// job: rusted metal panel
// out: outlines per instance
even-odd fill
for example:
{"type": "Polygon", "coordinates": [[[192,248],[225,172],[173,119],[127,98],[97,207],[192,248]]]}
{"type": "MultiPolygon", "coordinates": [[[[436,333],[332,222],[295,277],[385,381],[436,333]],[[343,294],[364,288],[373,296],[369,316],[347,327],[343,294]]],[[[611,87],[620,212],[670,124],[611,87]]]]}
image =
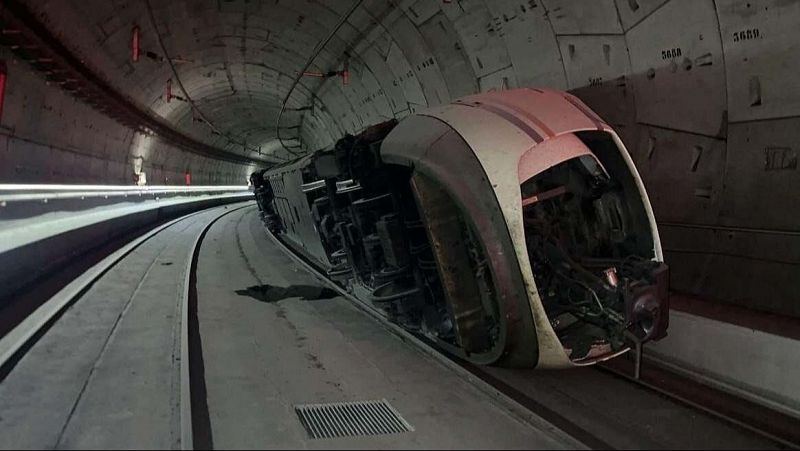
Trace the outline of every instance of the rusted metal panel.
{"type": "Polygon", "coordinates": [[[517,172],[517,163],[522,154],[536,144],[534,139],[506,120],[488,111],[477,108],[456,105],[428,110],[426,114],[436,117],[446,122],[461,134],[473,150],[480,161],[493,188],[502,212],[528,293],[529,305],[533,315],[539,347],[539,366],[564,367],[569,365],[569,361],[544,311],[539,298],[524,243],[525,239],[522,221],[521,198],[518,178],[507,176],[517,172]],[[503,137],[502,144],[497,141],[498,135],[503,137]]]}
{"type": "Polygon", "coordinates": [[[490,264],[501,326],[500,335],[494,351],[479,355],[473,354],[469,359],[515,366],[535,366],[539,360],[537,332],[534,326],[528,295],[528,288],[525,284],[516,253],[508,252],[513,246],[500,204],[480,162],[466,142],[443,121],[429,116],[416,115],[400,123],[381,145],[381,158],[386,162],[411,167],[416,171],[436,180],[446,187],[453,200],[459,205],[465,218],[469,218],[482,242],[486,257],[490,264]]]}
{"type": "Polygon", "coordinates": [[[484,322],[484,312],[475,275],[470,264],[471,260],[464,243],[463,226],[459,210],[445,190],[440,185],[424,175],[416,172],[412,177],[411,184],[437,265],[437,269],[460,345],[468,353],[484,350],[489,344],[488,332],[484,322]]]}

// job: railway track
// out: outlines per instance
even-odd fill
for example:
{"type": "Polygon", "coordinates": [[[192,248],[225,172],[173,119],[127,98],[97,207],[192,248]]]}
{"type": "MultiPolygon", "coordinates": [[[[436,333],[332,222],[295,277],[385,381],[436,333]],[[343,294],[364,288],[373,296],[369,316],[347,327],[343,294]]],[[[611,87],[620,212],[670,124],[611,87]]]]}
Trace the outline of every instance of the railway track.
{"type": "MultiPolygon", "coordinates": [[[[609,449],[614,447],[609,441],[533,396],[515,381],[511,382],[498,374],[510,371],[529,373],[530,377],[537,380],[548,377],[552,372],[529,370],[498,370],[478,366],[451,356],[431,341],[404,329],[389,321],[381,311],[354,296],[340,286],[326,278],[323,272],[312,263],[294,251],[279,238],[264,229],[269,238],[289,256],[318,279],[335,290],[359,309],[382,324],[399,338],[414,345],[423,352],[435,358],[473,383],[480,389],[500,401],[519,418],[529,422],[536,427],[541,427],[543,419],[579,441],[589,448],[609,449]]],[[[705,413],[764,438],[775,444],[777,448],[800,448],[800,431],[797,420],[745,400],[707,387],[652,365],[645,365],[640,376],[635,378],[634,363],[624,358],[619,358],[581,371],[594,374],[584,379],[583,383],[592,384],[594,376],[611,375],[665,398],[705,413]]]]}
{"type": "MultiPolygon", "coordinates": [[[[391,323],[375,308],[356,299],[345,290],[325,278],[323,274],[291,250],[276,237],[261,229],[265,236],[302,269],[334,290],[356,308],[378,322],[398,338],[424,353],[494,400],[516,419],[538,430],[550,430],[555,435],[568,436],[587,448],[624,448],[629,446],[656,447],[656,444],[621,440],[602,422],[585,421],[598,412],[588,412],[584,416],[574,415],[575,410],[563,409],[564,399],[545,396],[550,392],[579,387],[589,388],[593,383],[598,390],[611,384],[635,384],[642,387],[642,397],[658,398],[684,404],[764,437],[775,447],[797,447],[797,442],[782,432],[755,427],[730,412],[728,404],[710,405],[705,398],[687,399],[687,394],[669,390],[653,381],[657,372],[647,365],[641,381],[630,380],[629,369],[623,365],[602,367],[566,373],[478,367],[452,358],[436,348],[434,344],[391,323]]],[[[182,266],[183,273],[176,313],[180,319],[175,333],[179,373],[176,379],[177,432],[173,445],[182,449],[212,449],[214,445],[207,395],[203,343],[198,320],[198,266],[201,248],[208,232],[225,217],[236,212],[237,225],[247,215],[254,216],[255,208],[251,205],[212,209],[191,214],[169,222],[143,235],[114,252],[64,288],[22,321],[0,340],[0,364],[5,378],[25,354],[63,315],[127,257],[172,228],[183,228],[191,231],[191,240],[180,247],[181,259],[169,258],[182,266]]],[[[67,447],[87,445],[69,441],[66,422],[54,444],[67,447]]],[[[162,250],[153,254],[151,265],[162,262],[170,252],[162,250]]],[[[70,410],[70,417],[80,410],[77,400],[70,410]]],[[[86,382],[79,396],[85,397],[86,382]]],[[[577,406],[583,415],[589,409],[577,406]]],[[[214,241],[221,236],[219,229],[215,234],[214,241]]],[[[240,240],[236,227],[236,243],[240,240]]]]}
{"type": "MultiPolygon", "coordinates": [[[[211,438],[204,432],[209,430],[207,411],[203,410],[204,386],[202,375],[202,355],[197,352],[199,340],[195,318],[196,304],[195,272],[199,250],[206,232],[222,217],[248,206],[235,204],[195,212],[167,222],[145,233],[114,251],[64,287],[21,320],[0,339],[0,382],[5,379],[26,354],[49,329],[97,283],[105,276],[124,262],[127,257],[165,232],[178,227],[199,227],[185,257],[183,270],[185,274],[179,302],[179,362],[180,369],[178,402],[179,408],[180,437],[176,441],[182,449],[207,448],[211,438]],[[193,424],[200,424],[201,428],[194,428],[193,424]]],[[[67,422],[71,420],[92,373],[91,372],[71,410],[67,422]]],[[[117,318],[111,333],[117,333],[117,325],[128,311],[130,305],[126,305],[117,318]]],[[[65,423],[54,445],[63,445],[62,441],[67,424],[65,423]]],[[[148,271],[164,253],[163,250],[153,255],[148,271]]],[[[141,287],[141,282],[134,287],[137,292],[141,287]]],[[[103,347],[102,358],[107,353],[103,347]]],[[[173,265],[172,261],[161,264],[173,265]]]]}
{"type": "Polygon", "coordinates": [[[606,362],[597,366],[596,370],[610,374],[691,407],[722,419],[739,427],[764,437],[788,448],[800,448],[800,424],[798,420],[745,399],[711,388],[663,368],[661,361],[653,358],[646,358],[650,364],[644,367],[640,377],[634,377],[634,363],[624,359],[606,362]]]}

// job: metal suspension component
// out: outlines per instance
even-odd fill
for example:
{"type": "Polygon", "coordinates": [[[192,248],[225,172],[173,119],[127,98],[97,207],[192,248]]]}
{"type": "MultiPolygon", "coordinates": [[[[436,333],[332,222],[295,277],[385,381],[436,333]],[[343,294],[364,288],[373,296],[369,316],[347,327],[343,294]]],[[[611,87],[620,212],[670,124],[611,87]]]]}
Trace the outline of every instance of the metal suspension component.
{"type": "Polygon", "coordinates": [[[443,189],[425,176],[415,173],[411,180],[412,186],[432,248],[449,312],[454,322],[457,338],[461,347],[468,353],[482,351],[490,346],[489,334],[484,317],[485,312],[476,278],[471,263],[469,252],[463,241],[461,230],[462,226],[458,208],[443,189]]]}

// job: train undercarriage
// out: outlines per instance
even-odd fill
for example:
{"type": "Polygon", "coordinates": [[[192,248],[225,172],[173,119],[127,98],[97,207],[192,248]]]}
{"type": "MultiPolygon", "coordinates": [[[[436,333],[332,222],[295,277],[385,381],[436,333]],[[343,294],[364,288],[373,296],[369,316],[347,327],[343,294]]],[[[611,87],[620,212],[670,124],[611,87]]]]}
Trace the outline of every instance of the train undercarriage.
{"type": "MultiPolygon", "coordinates": [[[[345,136],[331,149],[318,152],[293,170],[299,178],[299,194],[287,203],[305,205],[314,230],[303,232],[298,206],[281,207],[276,198],[287,197],[287,173],[269,175],[255,187],[264,222],[272,234],[294,237],[286,242],[326,272],[329,278],[360,298],[380,308],[390,320],[429,339],[453,353],[474,362],[484,364],[503,363],[509,316],[503,309],[495,271],[487,246],[464,207],[437,179],[412,167],[382,163],[380,155],[381,140],[397,125],[393,120],[370,128],[357,136],[345,136]],[[309,240],[318,240],[323,256],[307,247],[309,240]]],[[[634,204],[595,158],[586,155],[549,168],[521,185],[527,253],[536,284],[531,302],[541,302],[552,327],[570,360],[578,364],[628,349],[632,342],[650,339],[661,333],[658,297],[665,288],[666,266],[652,260],[652,248],[637,246],[629,205],[634,204]]]]}

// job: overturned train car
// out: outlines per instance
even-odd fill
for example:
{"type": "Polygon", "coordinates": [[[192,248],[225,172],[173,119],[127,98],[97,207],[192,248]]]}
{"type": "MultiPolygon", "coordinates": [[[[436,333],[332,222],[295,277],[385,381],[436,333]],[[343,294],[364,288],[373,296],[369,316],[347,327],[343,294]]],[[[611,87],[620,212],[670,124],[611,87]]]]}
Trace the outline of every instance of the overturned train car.
{"type": "Polygon", "coordinates": [[[375,125],[356,136],[347,135],[330,148],[255,174],[253,181],[265,226],[293,249],[357,297],[378,307],[393,321],[433,341],[451,353],[477,364],[557,368],[591,364],[625,353],[635,344],[664,337],[668,324],[668,276],[651,207],[643,185],[629,155],[616,133],[581,101],[565,92],[524,89],[475,95],[395,121],[375,125]]]}

